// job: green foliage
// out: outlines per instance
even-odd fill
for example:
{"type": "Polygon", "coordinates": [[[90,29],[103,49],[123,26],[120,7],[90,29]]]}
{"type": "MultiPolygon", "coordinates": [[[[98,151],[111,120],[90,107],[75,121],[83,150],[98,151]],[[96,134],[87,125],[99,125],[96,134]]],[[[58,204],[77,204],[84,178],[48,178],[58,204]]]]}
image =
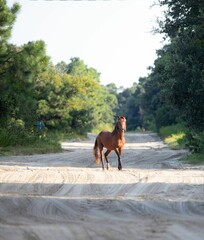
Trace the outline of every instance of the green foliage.
{"type": "Polygon", "coordinates": [[[105,130],[106,131],[113,131],[113,124],[105,123],[107,124],[103,123],[100,123],[102,124],[98,124],[95,128],[92,129],[92,133],[94,133],[98,134],[100,132],[105,130]]]}
{"type": "Polygon", "coordinates": [[[92,127],[99,128],[101,128],[98,126],[105,124],[111,124],[113,127],[113,125],[115,122],[115,113],[112,111],[116,108],[117,104],[117,99],[115,95],[114,94],[110,94],[108,89],[106,88],[108,87],[101,86],[101,87],[97,93],[95,100],[95,102],[92,102],[92,106],[94,107],[91,112],[93,120],[92,125],[92,127]]]}
{"type": "Polygon", "coordinates": [[[10,46],[11,51],[12,49],[13,54],[10,58],[9,62],[5,65],[5,72],[1,75],[0,104],[1,109],[3,110],[0,117],[5,118],[7,122],[12,118],[21,119],[25,122],[26,126],[31,126],[34,124],[36,115],[35,114],[37,106],[37,102],[35,94],[35,82],[38,76],[38,74],[45,70],[47,66],[49,58],[45,55],[45,44],[41,40],[36,42],[31,42],[22,46],[21,48],[11,45],[10,46]]]}
{"type": "Polygon", "coordinates": [[[111,84],[107,84],[106,87],[108,89],[109,93],[116,95],[117,95],[117,92],[118,90],[115,84],[116,83],[109,83],[111,84]]]}
{"type": "Polygon", "coordinates": [[[165,15],[165,20],[161,21],[159,27],[159,32],[165,33],[170,39],[170,44],[166,45],[162,50],[158,51],[158,58],[155,62],[154,74],[157,73],[159,83],[161,90],[170,100],[171,104],[181,112],[181,116],[186,123],[188,127],[198,131],[204,131],[204,110],[203,106],[204,100],[204,87],[203,80],[204,58],[204,35],[203,16],[204,2],[200,0],[196,1],[192,0],[159,0],[159,4],[167,6],[167,9],[165,15]]]}
{"type": "Polygon", "coordinates": [[[69,59],[72,61],[67,65],[66,66],[66,73],[71,75],[74,76],[81,76],[86,77],[93,80],[97,82],[99,82],[100,75],[101,74],[97,72],[96,69],[92,68],[90,68],[86,65],[85,65],[84,61],[76,57],[69,59]]]}
{"type": "Polygon", "coordinates": [[[200,27],[201,25],[203,28],[203,14],[204,4],[203,0],[157,0],[161,7],[162,6],[166,6],[167,8],[164,15],[165,17],[164,21],[163,19],[159,21],[159,27],[158,32],[163,33],[164,33],[171,38],[173,38],[178,35],[182,34],[187,28],[191,31],[194,31],[196,27],[200,27]]]}
{"type": "Polygon", "coordinates": [[[194,153],[181,159],[183,161],[187,163],[194,164],[204,164],[204,153],[194,153]]]}
{"type": "Polygon", "coordinates": [[[174,148],[177,148],[186,147],[182,144],[180,144],[184,142],[185,134],[186,133],[176,133],[178,134],[173,134],[169,137],[166,138],[164,142],[170,146],[174,148]]]}
{"type": "Polygon", "coordinates": [[[156,129],[155,120],[153,116],[145,113],[143,111],[142,121],[142,125],[145,130],[149,130],[155,132],[157,132],[158,131],[157,127],[156,129]]]}
{"type": "Polygon", "coordinates": [[[141,88],[140,84],[134,84],[132,88],[128,89],[126,89],[122,92],[121,92],[117,95],[118,101],[118,109],[116,109],[118,115],[125,115],[127,120],[127,130],[129,131],[133,131],[142,126],[141,112],[140,95],[141,88]]]}
{"type": "Polygon", "coordinates": [[[17,14],[20,8],[19,4],[15,3],[10,9],[6,4],[6,0],[0,0],[0,34],[1,38],[0,45],[0,53],[2,53],[2,51],[4,48],[4,46],[3,46],[9,38],[11,34],[11,32],[14,22],[16,18],[16,14],[17,14]]]}
{"type": "Polygon", "coordinates": [[[204,132],[199,132],[192,131],[188,132],[187,136],[188,140],[188,144],[187,145],[191,151],[195,152],[196,153],[204,153],[204,132]]]}
{"type": "Polygon", "coordinates": [[[161,127],[159,131],[160,136],[163,138],[165,138],[171,136],[173,134],[183,134],[184,132],[184,135],[187,131],[186,127],[182,124],[181,123],[179,124],[169,126],[161,127]]]}
{"type": "Polygon", "coordinates": [[[161,127],[159,131],[159,135],[161,136],[165,143],[169,145],[170,147],[175,148],[181,148],[186,147],[187,141],[186,134],[187,136],[187,131],[186,127],[182,124],[177,124],[169,126],[161,127]]]}
{"type": "Polygon", "coordinates": [[[197,132],[190,130],[192,129],[187,128],[182,124],[175,124],[177,125],[168,126],[160,128],[159,133],[159,134],[164,140],[164,142],[173,147],[179,147],[177,148],[184,147],[188,147],[192,152],[197,153],[204,153],[204,132],[197,132]]]}
{"type": "Polygon", "coordinates": [[[47,126],[54,129],[62,130],[66,132],[74,132],[83,134],[86,132],[91,131],[93,127],[97,127],[98,124],[105,123],[113,121],[113,109],[117,103],[116,96],[110,93],[106,88],[102,86],[96,81],[96,77],[92,70],[91,70],[85,65],[77,57],[77,61],[72,61],[71,66],[66,66],[76,70],[79,66],[80,62],[80,69],[83,69],[79,75],[77,71],[71,71],[71,74],[63,72],[59,72],[59,65],[56,67],[50,67],[49,71],[42,73],[39,77],[36,83],[36,91],[38,98],[38,108],[37,113],[47,119],[47,126]],[[75,67],[74,62],[78,65],[75,67]]]}
{"type": "Polygon", "coordinates": [[[164,15],[164,21],[160,21],[158,32],[165,33],[169,39],[168,43],[161,49],[157,51],[157,58],[154,63],[153,67],[149,68],[151,71],[148,77],[138,79],[140,80],[136,91],[134,85],[130,90],[126,90],[119,95],[119,104],[124,107],[125,106],[126,112],[130,118],[129,126],[136,126],[137,119],[140,119],[140,124],[144,129],[158,130],[163,131],[165,126],[174,125],[183,121],[186,129],[184,133],[176,132],[178,133],[171,132],[168,141],[181,145],[187,144],[192,151],[203,152],[203,135],[201,134],[204,130],[204,74],[204,40],[203,13],[204,1],[198,1],[196,3],[192,0],[158,0],[161,6],[166,5],[167,9],[164,15]],[[132,118],[134,112],[137,117],[132,118]],[[139,111],[135,111],[137,107],[139,111]]]}
{"type": "Polygon", "coordinates": [[[0,146],[4,146],[3,147],[11,145],[15,146],[16,145],[20,145],[25,144],[28,142],[29,138],[27,134],[26,133],[25,125],[23,121],[19,119],[18,120],[12,119],[11,120],[6,128],[0,129],[0,146]]]}
{"type": "Polygon", "coordinates": [[[161,49],[157,51],[157,57],[148,77],[140,78],[138,83],[134,83],[130,89],[117,89],[114,83],[103,87],[100,83],[100,75],[95,68],[88,67],[79,57],[71,58],[69,63],[61,62],[54,66],[50,63],[49,58],[46,54],[46,50],[44,41],[29,42],[20,47],[7,43],[19,8],[19,4],[14,4],[12,8],[7,7],[5,0],[0,0],[0,119],[1,123],[0,136],[0,146],[13,146],[35,144],[39,150],[40,143],[45,149],[47,145],[53,146],[53,138],[49,136],[54,132],[63,132],[68,135],[79,134],[85,135],[86,132],[91,131],[95,132],[113,129],[115,115],[125,115],[127,119],[127,129],[133,131],[139,128],[157,131],[164,137],[168,137],[167,141],[175,146],[186,145],[194,152],[204,152],[204,146],[204,120],[204,37],[203,12],[204,2],[200,0],[196,1],[192,0],[157,0],[161,6],[166,5],[167,9],[163,21],[160,22],[158,31],[164,33],[169,39],[168,43],[161,49]],[[36,131],[37,118],[43,120],[45,126],[41,132],[36,131]]]}
{"type": "Polygon", "coordinates": [[[203,57],[204,53],[204,49],[199,47],[194,44],[195,40],[187,33],[186,36],[180,37],[176,39],[172,40],[171,44],[164,47],[163,50],[158,52],[159,58],[155,62],[155,67],[153,70],[153,74],[156,74],[158,83],[160,87],[161,91],[160,92],[165,102],[181,113],[181,117],[185,120],[188,126],[194,128],[204,129],[204,125],[203,121],[204,115],[204,111],[202,106],[204,102],[204,87],[202,78],[201,74],[203,67],[204,59],[203,57]]]}
{"type": "Polygon", "coordinates": [[[9,106],[13,104],[13,101],[4,97],[9,95],[10,94],[5,91],[5,86],[6,82],[5,75],[9,72],[8,67],[10,64],[11,59],[13,55],[13,49],[11,49],[10,45],[6,44],[11,34],[11,32],[14,22],[16,18],[16,15],[20,8],[20,6],[16,3],[10,8],[6,5],[6,1],[4,0],[0,0],[0,120],[4,117],[4,121],[1,121],[3,125],[8,111],[6,110],[10,107],[9,106]]]}
{"type": "Polygon", "coordinates": [[[8,132],[5,133],[5,136],[2,136],[2,128],[0,131],[0,155],[30,155],[34,154],[53,153],[60,152],[62,151],[60,143],[58,134],[54,133],[46,133],[46,134],[42,131],[41,133],[35,134],[35,138],[32,134],[32,140],[27,138],[24,139],[23,143],[19,137],[18,140],[15,134],[14,136],[13,134],[14,139],[17,139],[17,141],[21,143],[21,144],[14,145],[13,143],[13,139],[10,140],[12,141],[5,145],[7,146],[1,144],[1,141],[5,142],[5,138],[3,138],[8,136],[8,132]]]}

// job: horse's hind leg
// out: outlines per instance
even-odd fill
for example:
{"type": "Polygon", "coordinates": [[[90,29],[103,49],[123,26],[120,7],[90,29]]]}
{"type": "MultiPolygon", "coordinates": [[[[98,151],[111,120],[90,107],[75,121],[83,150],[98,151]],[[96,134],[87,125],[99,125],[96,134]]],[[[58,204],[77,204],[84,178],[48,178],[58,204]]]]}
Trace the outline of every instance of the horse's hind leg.
{"type": "Polygon", "coordinates": [[[102,169],[104,170],[104,163],[103,156],[103,152],[104,151],[100,150],[101,161],[102,165],[102,169]]]}
{"type": "Polygon", "coordinates": [[[98,147],[100,154],[100,158],[102,166],[103,171],[104,170],[104,166],[103,155],[103,145],[100,140],[99,138],[98,140],[98,147]]]}
{"type": "Polygon", "coordinates": [[[121,154],[119,153],[121,152],[116,149],[115,150],[116,155],[117,153],[118,159],[118,169],[121,170],[122,170],[121,158],[120,156],[121,154]]]}
{"type": "Polygon", "coordinates": [[[104,170],[104,166],[103,153],[103,146],[100,146],[99,150],[100,152],[100,156],[102,167],[103,171],[104,170]]]}
{"type": "Polygon", "coordinates": [[[108,156],[111,151],[112,150],[107,150],[105,153],[106,165],[107,171],[109,168],[109,164],[107,156],[108,156]]]}

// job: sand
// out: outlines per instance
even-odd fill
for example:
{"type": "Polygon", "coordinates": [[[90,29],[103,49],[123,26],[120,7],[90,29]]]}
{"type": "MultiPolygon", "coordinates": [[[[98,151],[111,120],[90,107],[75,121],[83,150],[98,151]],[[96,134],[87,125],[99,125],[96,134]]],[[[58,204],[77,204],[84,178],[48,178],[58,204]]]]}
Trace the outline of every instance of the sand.
{"type": "Polygon", "coordinates": [[[204,239],[204,166],[191,166],[178,160],[189,153],[185,150],[171,150],[154,134],[135,134],[125,133],[126,142],[122,160],[123,170],[119,171],[117,167],[117,157],[113,151],[110,155],[109,160],[111,165],[109,170],[102,170],[101,165],[97,165],[94,161],[92,151],[95,134],[89,134],[89,140],[81,142],[63,142],[64,153],[27,156],[20,156],[0,157],[0,240],[51,240],[58,239],[69,240],[92,239],[96,240],[157,239],[199,240],[204,239]]]}

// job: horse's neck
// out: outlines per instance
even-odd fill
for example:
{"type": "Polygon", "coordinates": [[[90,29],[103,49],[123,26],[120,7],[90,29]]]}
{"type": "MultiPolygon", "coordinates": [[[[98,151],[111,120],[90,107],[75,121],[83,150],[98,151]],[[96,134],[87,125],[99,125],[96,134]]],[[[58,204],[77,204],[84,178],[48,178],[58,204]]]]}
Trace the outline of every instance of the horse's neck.
{"type": "Polygon", "coordinates": [[[116,126],[112,133],[114,135],[118,136],[119,139],[123,139],[124,137],[124,131],[120,131],[116,128],[118,127],[116,126]]]}

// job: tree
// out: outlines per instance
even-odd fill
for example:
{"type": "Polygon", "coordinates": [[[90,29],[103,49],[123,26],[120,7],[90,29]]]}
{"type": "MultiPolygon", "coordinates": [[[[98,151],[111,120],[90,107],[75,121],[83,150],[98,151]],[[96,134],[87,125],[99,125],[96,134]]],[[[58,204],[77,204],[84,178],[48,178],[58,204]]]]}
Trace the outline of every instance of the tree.
{"type": "Polygon", "coordinates": [[[96,75],[97,71],[93,68],[89,68],[81,62],[83,70],[79,75],[73,63],[72,66],[76,71],[71,71],[72,75],[61,69],[67,69],[71,67],[65,63],[61,63],[54,66],[50,66],[49,70],[41,74],[38,79],[36,90],[38,94],[38,114],[44,116],[48,121],[48,126],[58,129],[62,129],[67,132],[74,131],[79,133],[83,133],[89,131],[93,128],[98,128],[99,125],[107,123],[113,123],[113,109],[117,103],[115,95],[109,93],[106,87],[100,85],[98,81],[96,81],[96,75]]]}
{"type": "Polygon", "coordinates": [[[199,29],[203,31],[204,25],[203,27],[204,15],[204,4],[203,0],[158,0],[159,5],[162,6],[166,6],[167,8],[165,12],[164,13],[164,20],[160,20],[159,23],[159,27],[158,32],[163,33],[165,33],[168,37],[173,38],[177,36],[179,36],[188,29],[189,33],[197,31],[199,29]]]}
{"type": "Polygon", "coordinates": [[[4,0],[0,0],[0,118],[2,123],[4,122],[3,118],[5,118],[7,114],[7,110],[9,103],[4,99],[5,91],[5,87],[6,79],[5,75],[8,71],[8,67],[9,67],[12,56],[17,52],[15,47],[11,46],[7,42],[11,34],[11,31],[18,12],[20,8],[21,7],[17,4],[12,4],[14,5],[10,8],[6,5],[6,1],[4,0]]]}
{"type": "Polygon", "coordinates": [[[117,95],[117,92],[118,90],[115,84],[116,83],[109,83],[111,84],[107,84],[106,87],[108,89],[109,93],[116,95],[117,95]]]}
{"type": "Polygon", "coordinates": [[[21,47],[17,47],[13,45],[9,47],[15,53],[9,60],[7,64],[7,71],[3,75],[2,86],[1,103],[5,110],[4,113],[8,120],[11,118],[20,119],[24,121],[27,126],[32,126],[35,120],[35,114],[37,107],[37,103],[35,95],[35,82],[39,74],[46,69],[49,59],[46,55],[45,46],[44,42],[40,41],[35,42],[30,42],[26,44],[21,47]]]}
{"type": "Polygon", "coordinates": [[[97,82],[99,82],[100,77],[100,73],[99,73],[93,68],[88,68],[87,64],[86,66],[84,62],[84,61],[76,57],[74,58],[70,58],[71,62],[68,64],[66,69],[67,69],[66,73],[67,73],[74,76],[78,75],[79,76],[85,76],[94,80],[97,82]]]}
{"type": "Polygon", "coordinates": [[[125,115],[127,120],[127,129],[130,130],[136,130],[136,128],[141,127],[142,127],[141,117],[140,108],[140,85],[135,83],[134,83],[132,87],[124,90],[117,95],[118,99],[118,108],[117,110],[119,115],[125,115]]]}
{"type": "MultiPolygon", "coordinates": [[[[16,18],[16,14],[17,14],[20,8],[20,5],[16,3],[10,8],[6,5],[6,0],[0,0],[0,35],[1,39],[0,44],[0,50],[1,58],[6,52],[6,44],[9,38],[10,38],[11,32],[14,22],[16,18]]],[[[2,63],[2,58],[0,62],[2,63]]]]}
{"type": "Polygon", "coordinates": [[[204,125],[203,121],[204,117],[204,111],[203,107],[204,101],[204,86],[203,82],[204,60],[204,27],[203,23],[204,19],[204,2],[200,0],[196,1],[190,0],[163,0],[158,3],[168,6],[165,16],[165,20],[160,25],[160,31],[166,34],[170,39],[170,44],[165,47],[159,54],[161,59],[157,61],[154,71],[158,73],[162,71],[164,77],[159,79],[162,89],[166,89],[166,92],[176,108],[180,109],[183,119],[187,124],[188,126],[198,130],[204,130],[204,125]],[[160,66],[162,61],[163,67],[160,66]]]}

